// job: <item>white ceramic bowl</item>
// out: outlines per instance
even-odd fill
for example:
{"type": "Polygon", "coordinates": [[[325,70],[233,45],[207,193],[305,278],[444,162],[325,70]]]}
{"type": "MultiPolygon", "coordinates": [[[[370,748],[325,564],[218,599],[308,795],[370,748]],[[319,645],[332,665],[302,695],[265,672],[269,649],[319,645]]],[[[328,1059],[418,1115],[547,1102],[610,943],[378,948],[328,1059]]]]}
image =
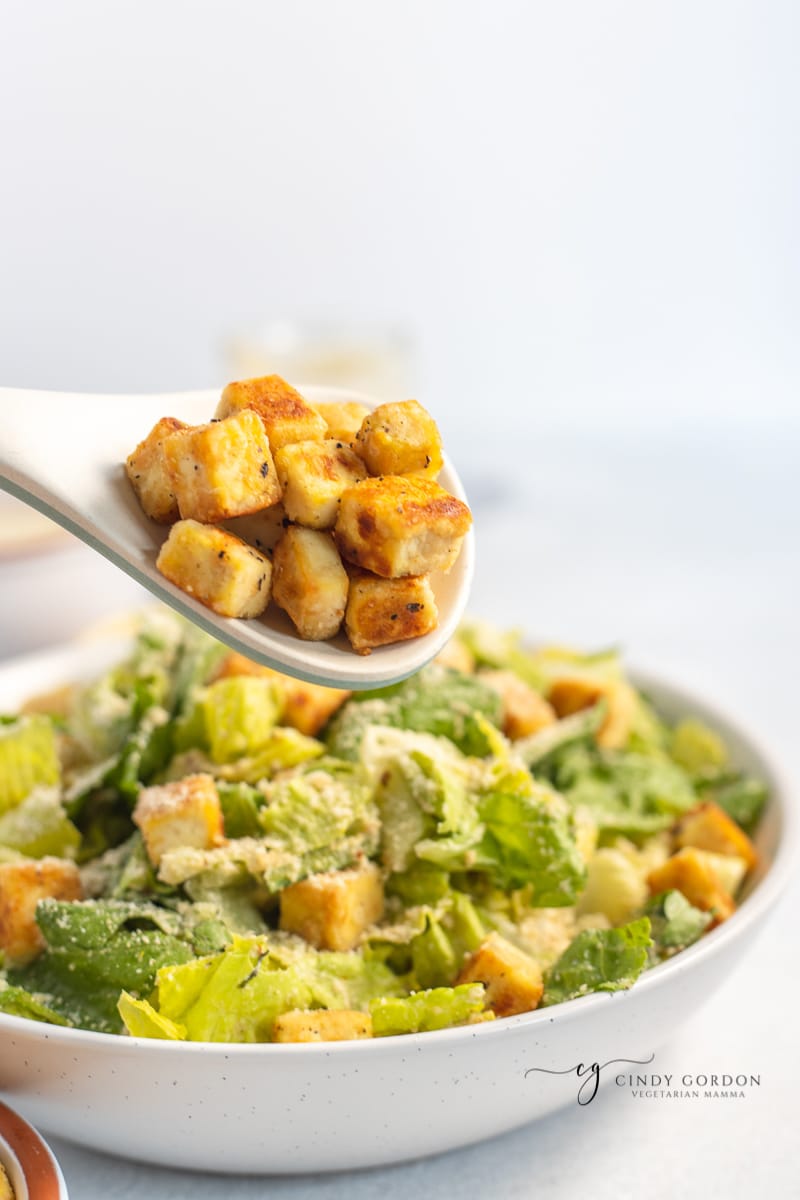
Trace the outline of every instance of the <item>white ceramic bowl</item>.
{"type": "Polygon", "coordinates": [[[38,1132],[16,1112],[0,1102],[0,1163],[4,1167],[14,1192],[15,1200],[68,1200],[66,1185],[58,1164],[49,1148],[38,1132]]]}
{"type": "MultiPolygon", "coordinates": [[[[577,1099],[577,1066],[617,1059],[645,1060],[713,993],[752,941],[788,877],[796,835],[794,818],[774,763],[750,736],[709,702],[652,678],[636,677],[667,717],[692,713],[714,725],[727,739],[737,762],[765,779],[772,795],[757,839],[764,863],[736,915],[691,948],[645,974],[629,992],[593,995],[555,1007],[482,1025],[411,1036],[324,1045],[205,1045],[144,1040],[52,1027],[0,1014],[0,1090],[42,1128],[97,1149],[171,1166],[232,1173],[325,1171],[390,1163],[439,1152],[487,1138],[536,1119],[577,1099]]],[[[7,665],[0,672],[0,712],[36,689],[92,672],[114,657],[106,646],[72,648],[7,665]]]]}

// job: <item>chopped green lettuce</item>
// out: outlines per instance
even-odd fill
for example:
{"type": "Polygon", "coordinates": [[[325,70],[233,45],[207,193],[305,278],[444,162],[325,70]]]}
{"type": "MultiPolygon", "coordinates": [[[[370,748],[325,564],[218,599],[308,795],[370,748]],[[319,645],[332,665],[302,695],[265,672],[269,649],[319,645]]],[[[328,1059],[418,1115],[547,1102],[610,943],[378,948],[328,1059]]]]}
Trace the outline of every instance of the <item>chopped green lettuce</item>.
{"type": "Polygon", "coordinates": [[[189,961],[193,956],[192,946],[182,936],[182,923],[178,915],[152,904],[108,901],[63,902],[47,899],[37,905],[36,918],[47,944],[45,951],[29,965],[8,970],[9,982],[34,993],[46,993],[54,1010],[70,1023],[84,1028],[105,1032],[120,1032],[117,1002],[122,989],[139,996],[148,995],[153,986],[158,968],[164,964],[189,961]]]}
{"type": "Polygon", "coordinates": [[[672,759],[692,775],[715,772],[726,764],[728,755],[724,741],[718,734],[703,723],[694,719],[684,719],[673,729],[670,741],[669,750],[672,759]]]}
{"type": "Polygon", "coordinates": [[[390,998],[381,997],[371,1002],[369,1010],[372,1018],[374,1035],[378,1037],[437,1030],[467,1023],[470,1019],[483,1014],[485,999],[484,985],[476,983],[418,991],[404,997],[390,998]]]}
{"type": "Polygon", "coordinates": [[[301,943],[265,938],[236,938],[225,952],[159,971],[156,986],[157,1003],[153,1006],[161,1017],[185,1028],[187,1040],[225,1042],[269,1042],[276,1016],[293,1009],[332,1008],[365,1009],[375,997],[399,992],[398,980],[382,962],[353,953],[314,952],[301,943]]]}
{"type": "Polygon", "coordinates": [[[227,763],[256,753],[268,740],[280,713],[281,703],[280,693],[274,681],[268,678],[255,676],[237,676],[220,680],[205,689],[200,702],[204,717],[205,733],[212,760],[217,763],[227,763]]]}
{"type": "Polygon", "coordinates": [[[16,807],[37,787],[58,785],[60,781],[60,769],[52,721],[45,715],[30,715],[0,724],[0,816],[16,807]]]}
{"type": "Polygon", "coordinates": [[[47,1002],[51,997],[35,995],[21,987],[10,985],[0,979],[0,1011],[9,1015],[23,1017],[41,1022],[63,1026],[68,1026],[72,1023],[53,1008],[47,1002]]]}
{"type": "Polygon", "coordinates": [[[651,922],[652,942],[650,956],[653,961],[659,961],[672,955],[692,944],[704,933],[712,919],[712,914],[696,909],[680,891],[672,890],[653,897],[646,908],[646,914],[651,922]]]}
{"type": "Polygon", "coordinates": [[[60,857],[70,857],[76,851],[80,843],[80,833],[67,816],[57,789],[37,787],[16,807],[0,815],[0,845],[14,849],[29,857],[40,858],[49,855],[60,857]]]}
{"type": "Polygon", "coordinates": [[[551,1005],[580,997],[596,991],[614,991],[630,988],[647,965],[651,942],[649,917],[642,917],[626,925],[611,929],[585,930],[578,934],[546,974],[542,1006],[551,1005]]]}
{"type": "Polygon", "coordinates": [[[353,760],[358,759],[362,737],[371,725],[383,725],[447,738],[466,755],[482,756],[490,752],[485,725],[478,716],[499,727],[502,716],[502,703],[498,695],[477,677],[467,676],[434,663],[405,681],[387,688],[356,695],[343,706],[330,722],[325,734],[325,741],[332,755],[353,760]]]}

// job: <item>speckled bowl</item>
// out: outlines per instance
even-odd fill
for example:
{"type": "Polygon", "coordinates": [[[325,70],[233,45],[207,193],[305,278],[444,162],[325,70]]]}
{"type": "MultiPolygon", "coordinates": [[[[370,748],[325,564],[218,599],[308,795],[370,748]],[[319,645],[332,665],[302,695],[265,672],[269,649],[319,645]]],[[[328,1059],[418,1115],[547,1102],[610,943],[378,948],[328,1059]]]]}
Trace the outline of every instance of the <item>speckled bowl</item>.
{"type": "MultiPolygon", "coordinates": [[[[42,1128],[96,1149],[171,1166],[232,1173],[303,1172],[356,1168],[415,1158],[479,1141],[539,1118],[576,1099],[580,1083],[577,1066],[619,1059],[645,1060],[713,993],[750,945],[789,877],[796,839],[795,819],[773,760],[744,730],[703,698],[640,675],[634,677],[667,716],[693,714],[713,724],[727,738],[736,762],[765,779],[772,795],[758,835],[762,864],[735,916],[687,950],[645,974],[629,992],[595,994],[554,1007],[490,1023],[420,1035],[331,1044],[261,1045],[190,1044],[120,1037],[49,1026],[0,1014],[0,1090],[42,1128]]],[[[34,691],[99,669],[100,648],[76,647],[12,664],[0,670],[0,712],[34,691]]]]}
{"type": "Polygon", "coordinates": [[[4,1104],[0,1103],[0,1163],[5,1169],[13,1190],[15,1200],[68,1200],[66,1185],[57,1162],[49,1148],[37,1131],[17,1113],[4,1104]]]}

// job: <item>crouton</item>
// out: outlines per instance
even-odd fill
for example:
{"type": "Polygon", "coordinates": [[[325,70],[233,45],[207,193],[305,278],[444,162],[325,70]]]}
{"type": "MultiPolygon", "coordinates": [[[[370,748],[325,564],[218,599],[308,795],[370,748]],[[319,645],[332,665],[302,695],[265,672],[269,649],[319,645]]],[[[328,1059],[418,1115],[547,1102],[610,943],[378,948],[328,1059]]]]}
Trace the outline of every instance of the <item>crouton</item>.
{"type": "Polygon", "coordinates": [[[23,859],[0,864],[0,947],[9,963],[19,965],[31,960],[44,948],[45,943],[35,919],[36,908],[39,901],[45,898],[70,901],[83,899],[83,893],[79,871],[74,862],[54,857],[45,857],[38,860],[23,859]]]}
{"type": "Polygon", "coordinates": [[[272,567],[268,558],[230,533],[192,520],[182,520],[174,524],[157,557],[156,566],[162,574],[179,588],[222,616],[248,618],[260,615],[269,603],[272,567]]]}
{"type": "Polygon", "coordinates": [[[204,850],[220,845],[224,839],[224,821],[218,793],[213,777],[206,774],[195,774],[167,784],[143,788],[139,794],[132,818],[141,832],[150,861],[157,868],[166,852],[187,847],[204,850]]]}
{"type": "Polygon", "coordinates": [[[273,558],[273,597],[276,603],[287,612],[300,636],[309,640],[323,640],[337,635],[344,617],[348,592],[348,578],[330,534],[291,525],[275,547],[273,558]]]}
{"type": "Polygon", "coordinates": [[[245,410],[229,418],[172,433],[164,442],[164,453],[181,517],[212,524],[231,518],[265,509],[281,500],[281,492],[268,441],[260,421],[253,412],[245,410]]]}
{"type": "Polygon", "coordinates": [[[309,441],[290,444],[277,451],[275,457],[276,467],[283,492],[283,500],[287,518],[301,525],[316,529],[332,529],[336,521],[340,497],[345,489],[366,477],[366,469],[360,458],[343,443],[326,439],[322,441],[309,441]]]}
{"type": "Polygon", "coordinates": [[[184,422],[171,417],[165,417],[158,421],[148,435],[127,458],[125,465],[127,475],[142,508],[146,515],[157,522],[167,524],[177,520],[179,515],[178,505],[164,451],[165,440],[173,433],[187,428],[184,422]]]}
{"type": "Polygon", "coordinates": [[[750,871],[757,865],[758,855],[753,842],[727,813],[714,802],[706,802],[682,816],[676,825],[675,838],[677,847],[693,847],[723,855],[734,856],[744,859],[750,871]]]}
{"type": "Polygon", "coordinates": [[[499,1017],[509,1016],[535,1009],[541,999],[544,988],[541,969],[534,960],[498,934],[493,931],[466,961],[457,979],[458,984],[480,982],[486,986],[486,1005],[499,1017]]]}
{"type": "Polygon", "coordinates": [[[273,1025],[272,1038],[273,1042],[286,1043],[357,1040],[372,1037],[372,1019],[368,1013],[350,1010],[324,1010],[308,1011],[294,1010],[277,1016],[273,1025]]]}
{"type": "Polygon", "coordinates": [[[735,910],[736,905],[730,893],[726,891],[717,875],[705,859],[702,852],[687,846],[670,857],[666,862],[649,873],[647,881],[652,896],[673,889],[680,891],[692,905],[704,911],[712,912],[714,918],[712,927],[727,919],[735,910]]]}
{"type": "Polygon", "coordinates": [[[304,441],[321,440],[327,436],[327,425],[322,416],[293,388],[277,374],[228,384],[225,388],[215,414],[220,419],[245,410],[251,410],[257,414],[261,421],[273,453],[287,444],[304,441]]]}
{"type": "Polygon", "coordinates": [[[562,718],[592,706],[602,700],[607,704],[607,711],[597,735],[598,744],[608,749],[621,749],[628,743],[636,708],[636,695],[631,686],[619,679],[604,679],[575,673],[554,679],[546,697],[558,717],[562,718]]]}
{"type": "Polygon", "coordinates": [[[277,682],[283,695],[284,706],[281,722],[308,736],[315,736],[333,715],[352,694],[349,690],[328,687],[292,677],[255,662],[236,652],[232,652],[223,659],[215,673],[214,679],[225,678],[238,675],[268,676],[277,682]]]}
{"type": "Polygon", "coordinates": [[[345,951],[353,949],[366,929],[383,916],[384,897],[381,873],[374,863],[366,862],[357,867],[311,876],[284,889],[280,894],[280,929],[299,935],[316,948],[323,950],[345,951]]]}
{"type": "Polygon", "coordinates": [[[368,654],[373,648],[422,636],[437,628],[438,612],[434,595],[428,577],[407,577],[400,579],[386,579],[356,569],[351,576],[345,619],[345,630],[354,650],[360,654],[368,654]]]}
{"type": "Polygon", "coordinates": [[[480,672],[480,679],[501,697],[503,709],[503,732],[513,741],[533,734],[544,727],[555,723],[556,717],[554,709],[542,696],[511,671],[501,670],[486,670],[480,672]]]}
{"type": "Polygon", "coordinates": [[[436,657],[435,661],[441,665],[464,674],[471,674],[475,672],[476,663],[474,655],[460,637],[456,636],[450,639],[436,657]]]}
{"type": "Polygon", "coordinates": [[[379,479],[366,479],[345,490],[341,498],[335,533],[340,552],[347,561],[386,578],[423,575],[438,569],[448,571],[458,556],[463,538],[473,522],[468,507],[431,480],[411,477],[387,476],[379,479]]]}
{"type": "Polygon", "coordinates": [[[382,404],[365,417],[353,443],[354,448],[362,457],[372,475],[412,475],[436,479],[443,465],[442,443],[438,428],[430,414],[415,400],[382,404]]]}
{"type": "Polygon", "coordinates": [[[340,401],[342,402],[323,403],[314,405],[315,409],[323,418],[327,426],[326,437],[350,445],[354,440],[364,420],[368,416],[370,411],[367,406],[357,402],[340,401]]]}

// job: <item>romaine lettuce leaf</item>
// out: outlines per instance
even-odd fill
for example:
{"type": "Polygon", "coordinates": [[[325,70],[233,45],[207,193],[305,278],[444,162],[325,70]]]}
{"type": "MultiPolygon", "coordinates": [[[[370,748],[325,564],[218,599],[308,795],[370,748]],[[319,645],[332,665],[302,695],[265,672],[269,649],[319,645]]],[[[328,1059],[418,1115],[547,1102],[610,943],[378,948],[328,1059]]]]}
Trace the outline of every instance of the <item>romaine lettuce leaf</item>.
{"type": "Polygon", "coordinates": [[[434,664],[401,683],[352,697],[333,717],[325,733],[325,740],[331,753],[354,760],[358,757],[362,737],[370,725],[382,725],[446,737],[467,755],[483,756],[491,752],[484,723],[475,718],[477,713],[497,727],[502,719],[502,704],[499,695],[478,679],[434,664]]]}
{"type": "Polygon", "coordinates": [[[279,1014],[298,1008],[365,1008],[376,996],[396,993],[401,986],[390,970],[376,959],[369,960],[356,952],[342,953],[316,952],[296,941],[262,938],[237,938],[224,953],[159,971],[157,981],[157,1011],[160,1016],[185,1027],[188,1040],[227,1042],[269,1042],[274,1021],[279,1014]]]}
{"type": "Polygon", "coordinates": [[[373,1024],[373,1032],[376,1037],[430,1031],[463,1024],[476,1016],[483,1014],[485,998],[484,984],[461,984],[453,988],[445,987],[415,992],[408,996],[400,998],[378,998],[371,1003],[369,1009],[373,1024]]]}
{"type": "Polygon", "coordinates": [[[193,949],[182,936],[182,923],[178,915],[145,903],[134,904],[111,901],[65,902],[43,899],[37,907],[36,918],[47,944],[45,951],[29,965],[8,970],[9,982],[32,992],[48,994],[53,1009],[69,1022],[84,1028],[106,1032],[120,1032],[117,1002],[122,989],[140,996],[148,995],[153,986],[158,968],[164,964],[188,961],[193,957],[193,949]]]}
{"type": "Polygon", "coordinates": [[[31,715],[0,724],[0,815],[16,807],[37,787],[58,785],[60,781],[60,769],[53,727],[50,719],[43,715],[31,715]]]}
{"type": "Polygon", "coordinates": [[[672,890],[653,897],[645,910],[650,920],[653,944],[650,950],[651,960],[656,961],[669,957],[695,942],[706,930],[712,919],[712,914],[696,909],[680,891],[672,890]]]}
{"type": "Polygon", "coordinates": [[[65,812],[57,789],[37,787],[16,807],[0,815],[0,845],[12,848],[29,857],[40,858],[49,855],[60,857],[68,857],[74,854],[80,843],[80,834],[65,812]]]}
{"type": "Polygon", "coordinates": [[[648,951],[651,945],[650,920],[645,916],[623,926],[604,930],[586,930],[578,934],[546,974],[542,1007],[581,997],[595,991],[614,991],[631,987],[648,963],[648,951]]]}

